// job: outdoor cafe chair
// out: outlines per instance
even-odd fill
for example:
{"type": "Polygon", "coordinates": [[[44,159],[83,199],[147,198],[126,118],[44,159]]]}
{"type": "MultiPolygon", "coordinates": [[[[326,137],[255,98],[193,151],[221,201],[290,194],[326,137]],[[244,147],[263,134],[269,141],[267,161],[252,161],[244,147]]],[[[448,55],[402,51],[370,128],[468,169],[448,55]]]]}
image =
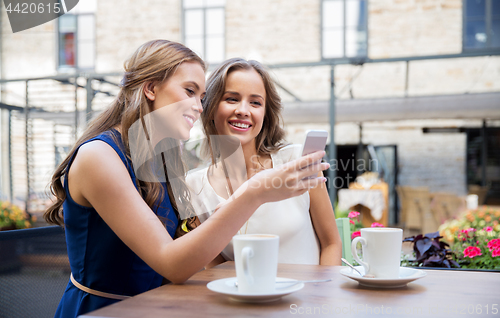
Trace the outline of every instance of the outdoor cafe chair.
{"type": "Polygon", "coordinates": [[[338,218],[337,220],[336,218],[337,227],[341,238],[342,244],[342,257],[352,264],[351,243],[351,229],[350,231],[351,226],[349,220],[349,218],[338,218]]]}
{"type": "Polygon", "coordinates": [[[438,224],[442,224],[444,221],[455,218],[461,213],[466,210],[466,204],[464,199],[459,197],[452,193],[440,192],[432,194],[432,199],[430,207],[438,222],[438,224]]]}
{"type": "Polygon", "coordinates": [[[435,219],[435,217],[431,212],[430,205],[431,199],[431,195],[428,187],[397,186],[396,188],[401,204],[401,225],[407,234],[408,236],[412,233],[416,232],[417,234],[437,231],[438,224],[435,219]]]}

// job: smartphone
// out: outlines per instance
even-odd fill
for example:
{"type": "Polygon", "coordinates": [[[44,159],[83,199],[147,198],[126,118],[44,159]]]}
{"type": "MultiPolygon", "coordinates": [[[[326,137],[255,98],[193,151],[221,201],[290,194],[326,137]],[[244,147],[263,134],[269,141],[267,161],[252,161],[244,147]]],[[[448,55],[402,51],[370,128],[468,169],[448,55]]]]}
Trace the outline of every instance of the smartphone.
{"type": "Polygon", "coordinates": [[[302,156],[304,156],[317,151],[321,151],[325,150],[327,138],[328,136],[328,132],[324,130],[309,130],[306,134],[306,138],[304,143],[302,152],[302,156]]]}

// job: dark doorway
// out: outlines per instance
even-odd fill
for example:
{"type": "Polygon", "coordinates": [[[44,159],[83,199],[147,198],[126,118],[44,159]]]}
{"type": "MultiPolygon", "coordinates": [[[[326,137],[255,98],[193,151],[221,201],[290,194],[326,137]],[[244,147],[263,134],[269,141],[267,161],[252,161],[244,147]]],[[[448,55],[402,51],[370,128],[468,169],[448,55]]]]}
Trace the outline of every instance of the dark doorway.
{"type": "Polygon", "coordinates": [[[487,191],[484,201],[479,204],[500,205],[500,128],[492,128],[488,127],[483,130],[483,128],[470,128],[466,129],[467,139],[467,152],[466,173],[468,186],[474,185],[484,187],[487,191]],[[483,173],[483,164],[485,169],[483,173]],[[486,139],[486,143],[482,142],[486,139]]]}
{"type": "MultiPolygon", "coordinates": [[[[356,164],[357,157],[358,145],[338,145],[337,148],[337,156],[336,167],[337,177],[334,183],[336,189],[348,188],[350,183],[354,181],[358,175],[356,164]]],[[[365,171],[360,171],[359,174],[361,174],[365,171]]],[[[363,149],[366,147],[363,145],[363,149]]]]}
{"type": "MultiPolygon", "coordinates": [[[[389,224],[397,224],[398,220],[398,199],[396,193],[396,189],[398,173],[397,169],[398,165],[397,158],[397,145],[382,145],[378,146],[357,144],[355,145],[337,145],[337,159],[335,163],[336,175],[334,182],[335,191],[342,189],[349,188],[349,184],[355,181],[356,177],[368,171],[378,172],[380,178],[389,185],[389,224]]],[[[328,180],[327,186],[330,187],[331,180],[328,180]]]]}

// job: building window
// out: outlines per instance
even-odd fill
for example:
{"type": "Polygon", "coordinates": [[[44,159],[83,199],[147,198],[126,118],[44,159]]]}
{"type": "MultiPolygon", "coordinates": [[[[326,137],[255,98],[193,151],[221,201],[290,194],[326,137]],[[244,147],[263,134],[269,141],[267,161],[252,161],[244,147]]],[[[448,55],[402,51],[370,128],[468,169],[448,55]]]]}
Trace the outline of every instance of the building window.
{"type": "Polygon", "coordinates": [[[464,51],[477,49],[500,48],[500,0],[464,0],[463,8],[463,19],[464,23],[463,38],[463,43],[464,51]]]}
{"type": "Polygon", "coordinates": [[[209,63],[215,63],[222,62],[225,58],[225,0],[183,0],[183,29],[184,43],[209,63]]]}
{"type": "Polygon", "coordinates": [[[322,57],[325,59],[332,58],[355,57],[363,57],[367,56],[367,0],[322,0],[322,57]]]}
{"type": "Polygon", "coordinates": [[[79,1],[78,5],[74,7],[71,11],[63,15],[58,18],[58,65],[60,70],[77,68],[80,69],[93,69],[95,64],[95,20],[96,0],[87,0],[85,1],[79,1]]]}

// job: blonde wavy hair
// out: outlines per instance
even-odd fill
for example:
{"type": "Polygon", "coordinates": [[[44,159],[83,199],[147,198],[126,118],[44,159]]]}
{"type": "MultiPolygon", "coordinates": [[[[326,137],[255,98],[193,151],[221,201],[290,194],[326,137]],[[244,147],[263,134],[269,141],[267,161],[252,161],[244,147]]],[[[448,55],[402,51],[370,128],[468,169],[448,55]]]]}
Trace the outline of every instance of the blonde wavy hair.
{"type": "MultiPolygon", "coordinates": [[[[126,156],[130,160],[130,153],[128,132],[131,125],[139,119],[143,120],[144,116],[152,110],[152,103],[144,94],[145,85],[155,85],[163,83],[172,75],[180,64],[184,62],[198,62],[205,71],[206,67],[202,59],[191,50],[182,44],[166,40],[154,40],[141,45],[135,52],[124,64],[125,71],[118,95],[109,107],[94,119],[61,164],[57,167],[49,185],[51,193],[55,196],[55,201],[44,213],[45,220],[51,224],[64,225],[62,206],[66,198],[66,194],[63,184],[63,178],[67,176],[67,169],[69,161],[81,144],[94,137],[115,127],[121,127],[121,138],[126,156]]],[[[176,178],[170,181],[167,176],[167,191],[178,219],[179,213],[175,198],[180,201],[185,208],[190,209],[186,215],[191,215],[186,224],[188,230],[194,229],[196,220],[194,211],[189,203],[189,192],[183,178],[176,178]]],[[[163,187],[159,182],[144,182],[136,179],[138,190],[146,203],[156,212],[165,195],[163,187]]],[[[185,169],[182,162],[179,147],[174,147],[174,153],[169,153],[169,160],[164,165],[164,171],[174,171],[180,176],[184,176],[185,169]]],[[[186,232],[180,230],[180,221],[175,236],[180,236],[186,232]]]]}

